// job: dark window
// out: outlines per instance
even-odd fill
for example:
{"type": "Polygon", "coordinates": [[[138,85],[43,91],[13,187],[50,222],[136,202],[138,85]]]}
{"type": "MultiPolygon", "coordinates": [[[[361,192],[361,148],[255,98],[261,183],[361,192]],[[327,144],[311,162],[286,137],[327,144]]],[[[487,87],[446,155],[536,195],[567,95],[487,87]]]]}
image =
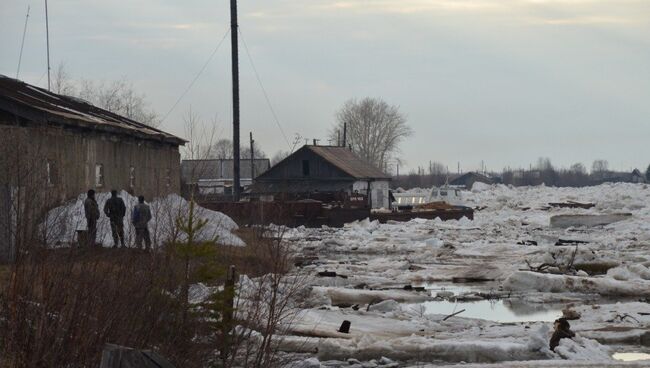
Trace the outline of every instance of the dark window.
{"type": "Polygon", "coordinates": [[[303,160],[302,163],[302,170],[303,176],[309,176],[310,174],[310,169],[309,160],[303,160]]]}

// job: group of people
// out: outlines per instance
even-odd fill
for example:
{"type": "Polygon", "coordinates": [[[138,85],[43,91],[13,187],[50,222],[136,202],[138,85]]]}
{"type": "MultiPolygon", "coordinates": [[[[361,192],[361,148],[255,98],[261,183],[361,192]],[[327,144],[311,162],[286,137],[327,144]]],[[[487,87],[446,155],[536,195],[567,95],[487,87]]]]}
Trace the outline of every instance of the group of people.
{"type": "MultiPolygon", "coordinates": [[[[111,190],[111,196],[106,202],[103,209],[104,214],[109,218],[113,241],[113,247],[126,247],[124,236],[124,218],[126,214],[126,207],[123,199],[119,197],[116,190],[111,190]]],[[[135,244],[136,248],[141,248],[144,241],[146,251],[151,249],[151,241],[148,224],[152,217],[150,207],[145,203],[144,196],[138,196],[138,202],[131,211],[131,222],[134,226],[136,235],[135,244]]],[[[97,223],[100,217],[100,213],[99,206],[95,198],[95,191],[91,189],[87,191],[87,197],[84,202],[84,211],[87,222],[87,238],[88,244],[94,246],[96,243],[97,227],[97,223]]]]}

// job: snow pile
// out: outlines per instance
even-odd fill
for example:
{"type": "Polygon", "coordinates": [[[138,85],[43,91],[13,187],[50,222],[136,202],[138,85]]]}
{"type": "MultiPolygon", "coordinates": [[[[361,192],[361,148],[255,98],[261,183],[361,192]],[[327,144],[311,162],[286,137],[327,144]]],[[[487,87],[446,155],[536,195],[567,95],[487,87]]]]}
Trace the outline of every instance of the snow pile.
{"type": "Polygon", "coordinates": [[[333,287],[315,287],[312,289],[313,297],[320,298],[324,295],[328,296],[332,305],[372,304],[381,301],[391,300],[401,302],[420,302],[434,299],[429,295],[424,293],[420,294],[402,290],[376,290],[354,289],[349,289],[333,287]]]}
{"type": "Polygon", "coordinates": [[[615,268],[609,269],[607,273],[607,277],[610,277],[616,280],[625,281],[639,279],[646,280],[650,280],[650,268],[648,268],[650,262],[646,262],[646,264],[634,264],[626,266],[620,266],[615,268]]]}
{"type": "Polygon", "coordinates": [[[576,247],[574,246],[557,246],[551,245],[544,248],[541,253],[530,259],[529,261],[532,266],[538,266],[544,264],[565,269],[571,266],[578,270],[583,270],[592,271],[596,273],[604,273],[608,269],[618,266],[620,263],[604,252],[597,253],[592,249],[585,245],[576,247]]]}
{"type": "Polygon", "coordinates": [[[478,182],[474,182],[472,186],[471,191],[475,193],[482,192],[490,189],[491,187],[491,185],[476,181],[478,182]]]}
{"type": "Polygon", "coordinates": [[[524,292],[535,291],[559,293],[564,292],[589,293],[617,296],[642,297],[646,297],[650,296],[650,281],[640,279],[624,281],[620,281],[610,277],[584,277],[541,273],[526,271],[517,271],[510,275],[504,282],[503,287],[507,290],[524,292]]]}
{"type": "Polygon", "coordinates": [[[295,363],[290,365],[291,368],[318,368],[322,367],[320,361],[316,358],[308,358],[308,359],[298,362],[295,363]]]}
{"type": "MultiPolygon", "coordinates": [[[[149,223],[149,228],[153,244],[161,244],[173,240],[183,241],[187,239],[187,234],[179,231],[176,222],[178,218],[185,218],[189,213],[190,203],[183,198],[175,194],[171,194],[166,197],[156,199],[149,203],[153,219],[149,223]]],[[[54,245],[70,244],[76,242],[76,230],[86,230],[86,221],[84,211],[83,202],[86,198],[86,194],[80,194],[78,198],[65,205],[50,210],[41,226],[45,236],[47,244],[54,245]]],[[[206,221],[205,226],[195,235],[195,239],[199,241],[216,240],[219,244],[238,246],[245,246],[244,242],[231,232],[239,228],[231,218],[220,212],[214,211],[195,205],[194,210],[196,220],[206,221]]],[[[109,219],[103,213],[104,204],[111,197],[111,193],[96,193],[96,198],[101,214],[97,226],[97,241],[105,246],[113,246],[109,219]]],[[[124,200],[127,210],[124,220],[125,240],[127,244],[133,244],[135,240],[135,232],[130,223],[130,215],[137,202],[137,198],[122,190],[118,195],[124,200]]]]}
{"type": "Polygon", "coordinates": [[[348,224],[345,224],[345,228],[354,231],[362,233],[370,234],[379,228],[380,224],[378,220],[370,221],[367,217],[366,219],[358,221],[353,222],[348,224]]]}
{"type": "Polygon", "coordinates": [[[605,362],[613,360],[610,355],[609,349],[596,341],[578,336],[577,336],[572,339],[565,338],[560,340],[559,344],[554,350],[561,358],[568,360],[575,360],[601,362],[605,362]]]}
{"type": "Polygon", "coordinates": [[[479,340],[449,341],[431,339],[423,336],[413,335],[399,338],[385,339],[370,335],[364,335],[350,340],[332,339],[322,339],[318,349],[318,359],[346,359],[351,356],[361,360],[375,359],[382,357],[404,361],[416,358],[421,361],[440,360],[451,362],[494,362],[518,360],[518,361],[549,358],[547,354],[538,350],[534,351],[529,348],[528,344],[494,339],[490,341],[479,340]]]}

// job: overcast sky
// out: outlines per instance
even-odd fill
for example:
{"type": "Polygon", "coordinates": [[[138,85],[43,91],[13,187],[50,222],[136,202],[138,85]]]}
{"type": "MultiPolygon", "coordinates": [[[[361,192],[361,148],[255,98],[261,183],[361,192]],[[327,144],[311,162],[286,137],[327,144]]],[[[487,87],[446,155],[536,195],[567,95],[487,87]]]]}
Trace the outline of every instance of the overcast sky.
{"type": "MultiPolygon", "coordinates": [[[[527,167],[541,156],[549,157],[557,167],[582,161],[588,168],[594,159],[605,158],[615,169],[645,168],[650,161],[650,0],[357,0],[239,0],[240,29],[282,127],[290,141],[294,135],[325,140],[337,110],[347,98],[380,97],[401,109],[416,134],[402,145],[402,156],[409,168],[428,165],[429,160],[444,162],[454,172],[459,161],[463,172],[479,168],[483,160],[488,168],[527,167]]],[[[229,28],[229,0],[83,0],[49,0],[51,62],[54,67],[62,62],[73,77],[97,80],[129,79],[160,115],[165,115],[194,78],[229,28]]],[[[0,74],[15,76],[27,4],[31,6],[20,79],[43,86],[47,85],[44,1],[1,0],[0,5],[0,74]]],[[[162,129],[183,136],[183,117],[190,107],[208,122],[217,116],[221,136],[231,137],[231,123],[229,39],[225,41],[198,81],[164,122],[162,129]]],[[[268,156],[288,147],[274,120],[242,45],[240,49],[242,139],[251,131],[268,156]]]]}

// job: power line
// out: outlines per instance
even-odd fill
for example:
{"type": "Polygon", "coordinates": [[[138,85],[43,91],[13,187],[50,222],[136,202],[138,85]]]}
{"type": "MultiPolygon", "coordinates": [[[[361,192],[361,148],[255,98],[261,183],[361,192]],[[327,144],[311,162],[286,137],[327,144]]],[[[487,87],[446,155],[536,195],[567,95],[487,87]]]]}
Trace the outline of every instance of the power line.
{"type": "Polygon", "coordinates": [[[47,53],[47,68],[48,86],[48,90],[49,92],[51,88],[50,69],[51,71],[50,64],[50,56],[49,35],[49,26],[48,9],[48,5],[47,0],[45,0],[45,5],[46,27],[46,31],[47,53]]]}
{"type": "Polygon", "coordinates": [[[17,69],[16,75],[16,79],[18,79],[22,58],[23,51],[24,47],[26,33],[30,9],[30,7],[28,4],[27,11],[22,38],[20,51],[17,69]]]}
{"type": "Polygon", "coordinates": [[[179,103],[191,89],[194,84],[205,70],[223,43],[230,31],[229,28],[224,34],[222,38],[206,61],[188,86],[175,102],[170,109],[164,116],[161,120],[161,125],[176,107],[179,103]]]}
{"type": "Polygon", "coordinates": [[[273,118],[290,150],[292,146],[291,145],[281,125],[273,107],[271,103],[267,93],[262,83],[258,72],[254,64],[248,48],[240,28],[239,32],[241,36],[242,42],[247,55],[259,85],[262,91],[268,106],[272,114],[273,118]]]}

